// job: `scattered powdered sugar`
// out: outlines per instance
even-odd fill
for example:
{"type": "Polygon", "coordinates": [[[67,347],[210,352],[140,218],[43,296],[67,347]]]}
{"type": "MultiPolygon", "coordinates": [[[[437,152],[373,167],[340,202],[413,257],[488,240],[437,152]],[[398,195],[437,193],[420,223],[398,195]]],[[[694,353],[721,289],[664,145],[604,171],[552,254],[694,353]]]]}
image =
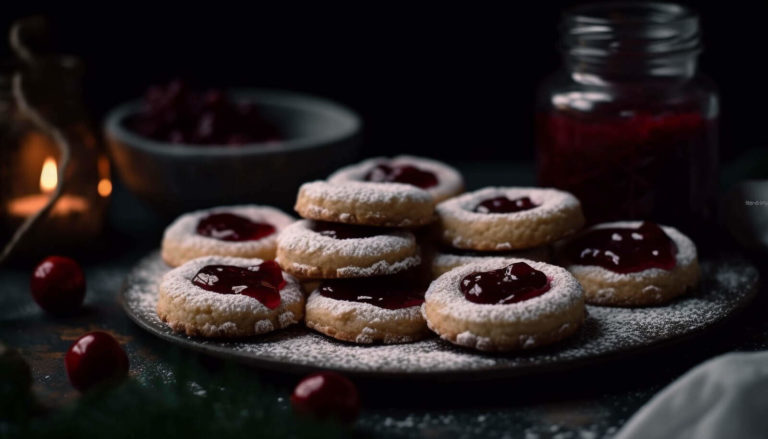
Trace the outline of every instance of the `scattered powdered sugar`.
{"type": "MultiPolygon", "coordinates": [[[[573,275],[563,268],[548,264],[524,259],[492,259],[486,261],[467,264],[449,271],[432,282],[425,295],[425,304],[440,305],[440,314],[445,314],[457,319],[473,322],[527,322],[566,312],[575,306],[582,306],[584,295],[583,289],[573,275]],[[550,281],[550,289],[542,295],[520,302],[505,305],[479,304],[468,301],[460,289],[461,280],[471,273],[492,271],[509,265],[516,262],[523,262],[544,273],[550,281]]],[[[468,338],[471,334],[465,334],[464,339],[468,338]]]]}
{"type": "Polygon", "coordinates": [[[236,206],[224,206],[196,211],[184,214],[177,218],[164,232],[163,242],[172,242],[190,249],[198,249],[200,253],[207,252],[216,253],[216,249],[231,248],[253,252],[263,247],[273,246],[280,230],[294,222],[294,218],[273,207],[253,205],[238,205],[236,206]],[[267,223],[275,227],[276,232],[257,240],[241,241],[225,241],[200,235],[196,232],[198,223],[205,217],[216,213],[230,213],[250,219],[251,221],[267,223]]]}
{"type": "MultiPolygon", "coordinates": [[[[639,272],[627,273],[618,273],[596,265],[587,265],[573,264],[565,267],[570,271],[578,275],[587,275],[591,274],[598,275],[607,281],[616,282],[621,282],[631,279],[639,279],[654,278],[669,271],[659,268],[651,268],[639,272]]],[[[678,250],[676,256],[676,265],[675,270],[679,267],[688,267],[697,260],[697,252],[696,247],[692,240],[673,227],[660,225],[669,238],[674,242],[678,250]]],[[[589,228],[582,232],[577,237],[592,230],[607,228],[634,228],[641,225],[642,221],[621,221],[617,222],[602,223],[589,228]]],[[[557,245],[557,252],[567,245],[568,239],[557,245]]],[[[606,294],[613,294],[613,289],[610,292],[606,291],[606,294]]]]}
{"type": "Polygon", "coordinates": [[[315,181],[302,184],[299,190],[299,199],[306,197],[313,199],[322,199],[346,202],[353,202],[366,204],[373,203],[414,202],[420,203],[425,202],[432,202],[432,196],[427,192],[412,185],[396,183],[382,183],[347,181],[342,183],[332,183],[324,181],[315,181]]]}
{"type": "Polygon", "coordinates": [[[444,199],[458,193],[462,192],[464,185],[463,177],[457,170],[441,162],[432,159],[407,155],[400,155],[392,158],[382,157],[370,158],[359,163],[340,168],[328,177],[329,183],[343,183],[351,181],[363,181],[366,175],[376,166],[380,164],[409,165],[431,172],[437,177],[438,185],[424,189],[437,199],[444,199]]]}
{"type": "Polygon", "coordinates": [[[644,308],[619,308],[587,306],[589,316],[575,336],[555,345],[523,352],[504,354],[487,354],[455,346],[436,337],[413,343],[397,345],[357,345],[336,341],[297,325],[248,340],[225,340],[194,338],[172,332],[157,316],[155,309],[157,298],[157,282],[168,269],[156,252],[138,263],[127,279],[123,293],[123,304],[128,315],[142,327],[160,337],[191,348],[216,355],[232,357],[267,368],[300,371],[330,369],[353,374],[399,375],[481,373],[485,377],[520,374],[548,365],[575,364],[601,356],[629,351],[698,332],[724,319],[749,301],[754,294],[759,273],[749,262],[735,258],[702,262],[702,281],[699,289],[664,306],[644,308]]]}
{"type": "Polygon", "coordinates": [[[439,216],[455,218],[461,221],[480,223],[501,217],[508,217],[517,220],[535,220],[549,217],[557,214],[564,209],[572,209],[580,206],[580,202],[571,193],[549,188],[521,187],[488,187],[476,191],[467,193],[462,195],[442,202],[437,205],[436,210],[439,216]],[[503,196],[512,200],[523,197],[528,197],[537,206],[531,209],[510,213],[481,213],[472,211],[478,204],[488,199],[503,196]]]}
{"type": "Polygon", "coordinates": [[[315,256],[332,256],[336,255],[348,257],[359,257],[372,256],[396,253],[416,246],[415,236],[410,232],[405,230],[393,230],[381,229],[381,233],[374,236],[362,238],[338,239],[324,235],[312,230],[312,220],[301,220],[283,229],[278,238],[278,246],[284,249],[303,253],[315,256]]]}

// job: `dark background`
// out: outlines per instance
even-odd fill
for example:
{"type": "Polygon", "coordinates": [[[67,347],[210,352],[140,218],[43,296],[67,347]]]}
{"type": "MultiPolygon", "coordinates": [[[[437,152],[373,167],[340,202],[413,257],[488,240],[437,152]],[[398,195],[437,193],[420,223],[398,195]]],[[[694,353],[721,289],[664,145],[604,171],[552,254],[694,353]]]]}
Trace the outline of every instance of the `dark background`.
{"type": "MultiPolygon", "coordinates": [[[[548,1],[483,5],[373,4],[362,2],[356,6],[321,7],[296,4],[278,8],[250,2],[248,9],[236,10],[208,2],[201,10],[185,5],[173,10],[158,10],[158,5],[120,2],[97,9],[67,5],[52,7],[6,4],[0,23],[6,30],[15,17],[41,12],[54,20],[62,48],[85,58],[87,69],[85,88],[88,103],[97,121],[112,106],[141,94],[147,85],[181,77],[203,86],[252,86],[285,88],[326,96],[358,110],[366,124],[364,154],[408,152],[455,160],[533,158],[533,104],[535,89],[540,80],[558,67],[557,28],[561,10],[574,1],[548,1]]],[[[726,161],[748,148],[767,145],[766,118],[768,63],[760,62],[764,55],[763,36],[768,18],[768,2],[689,2],[702,16],[705,48],[700,70],[715,78],[722,96],[721,155],[726,161]]]]}

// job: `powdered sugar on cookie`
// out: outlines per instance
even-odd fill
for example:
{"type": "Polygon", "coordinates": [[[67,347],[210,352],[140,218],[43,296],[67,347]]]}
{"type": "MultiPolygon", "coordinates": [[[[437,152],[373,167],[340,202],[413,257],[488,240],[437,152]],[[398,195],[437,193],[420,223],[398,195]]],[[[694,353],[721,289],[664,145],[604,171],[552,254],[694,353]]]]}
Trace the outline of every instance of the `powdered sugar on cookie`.
{"type": "Polygon", "coordinates": [[[172,328],[194,334],[209,336],[229,336],[258,334],[274,330],[275,326],[284,327],[298,322],[302,315],[304,299],[299,282],[287,273],[283,274],[286,284],[280,291],[280,305],[274,309],[269,309],[257,299],[245,295],[235,294],[221,294],[205,290],[194,284],[192,280],[203,267],[210,265],[228,265],[240,267],[248,267],[258,265],[264,261],[258,259],[210,256],[194,259],[166,273],[159,284],[158,313],[172,328]]]}
{"type": "Polygon", "coordinates": [[[475,322],[518,322],[533,321],[568,309],[583,302],[583,291],[577,280],[567,270],[553,265],[524,259],[506,259],[500,258],[466,265],[451,270],[433,281],[425,295],[425,301],[439,305],[448,313],[457,318],[475,322]],[[501,305],[478,304],[468,301],[460,289],[460,281],[470,273],[492,271],[516,262],[523,262],[544,273],[550,281],[550,290],[540,296],[517,303],[501,305]]]}
{"type": "Polygon", "coordinates": [[[328,181],[332,183],[342,183],[352,181],[363,181],[367,174],[379,164],[394,165],[410,165],[434,174],[438,181],[437,185],[426,189],[434,198],[438,202],[459,194],[464,191],[464,183],[463,178],[457,170],[441,162],[426,158],[407,155],[401,155],[392,158],[380,157],[371,158],[355,164],[341,168],[328,177],[328,181]]]}
{"type": "MultiPolygon", "coordinates": [[[[628,279],[652,279],[668,271],[660,268],[652,268],[638,272],[626,273],[618,273],[596,265],[588,265],[570,264],[565,267],[577,276],[582,275],[600,276],[608,281],[622,282],[628,279]]],[[[660,226],[668,237],[674,242],[677,248],[676,261],[676,268],[689,266],[697,261],[697,252],[696,247],[692,240],[675,228],[668,226],[660,226]]],[[[621,221],[617,222],[604,223],[596,225],[584,231],[584,233],[594,230],[605,228],[634,228],[638,227],[643,223],[640,221],[621,221]]],[[[558,245],[558,250],[562,249],[565,243],[558,245]]]]}
{"type": "Polygon", "coordinates": [[[295,219],[279,210],[268,206],[245,205],[225,206],[191,212],[183,215],[178,218],[165,230],[162,245],[164,259],[172,266],[176,266],[191,259],[198,257],[212,255],[240,257],[248,257],[273,258],[278,234],[281,230],[295,221],[295,219]],[[239,241],[225,241],[198,234],[196,230],[200,220],[212,214],[229,213],[244,217],[254,222],[260,222],[269,224],[275,227],[275,232],[257,240],[239,241]]]}
{"type": "Polygon", "coordinates": [[[506,217],[518,219],[544,219],[557,214],[561,211],[580,207],[580,202],[570,193],[554,189],[527,187],[487,187],[443,202],[437,205],[436,209],[439,215],[474,222],[485,222],[492,218],[506,217]],[[515,199],[527,196],[537,206],[531,209],[510,213],[484,213],[474,212],[475,207],[482,201],[499,196],[505,196],[510,199],[515,199]]]}

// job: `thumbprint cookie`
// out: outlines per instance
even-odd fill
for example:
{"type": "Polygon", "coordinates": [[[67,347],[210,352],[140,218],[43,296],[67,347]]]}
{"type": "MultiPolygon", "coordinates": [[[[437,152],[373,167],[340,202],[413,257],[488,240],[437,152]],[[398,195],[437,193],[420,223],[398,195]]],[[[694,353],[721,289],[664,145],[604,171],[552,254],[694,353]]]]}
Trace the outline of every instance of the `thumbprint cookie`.
{"type": "Polygon", "coordinates": [[[673,227],[662,226],[649,222],[612,222],[593,226],[566,242],[557,246],[557,258],[579,281],[584,286],[587,302],[591,304],[614,306],[643,306],[663,304],[696,286],[700,277],[700,271],[695,244],[686,236],[673,227]]]}
{"type": "Polygon", "coordinates": [[[536,248],[506,252],[482,252],[449,248],[443,248],[435,252],[431,261],[431,267],[432,277],[436,278],[456,267],[478,262],[482,262],[492,259],[527,259],[542,262],[550,262],[551,250],[549,246],[536,247],[536,248]]]}
{"type": "Polygon", "coordinates": [[[505,351],[532,348],[557,342],[575,333],[582,323],[586,315],[583,290],[576,279],[563,268],[544,263],[520,259],[496,259],[466,265],[453,269],[433,281],[426,293],[422,310],[430,329],[446,340],[458,345],[485,351],[505,351]]]}
{"type": "Polygon", "coordinates": [[[300,278],[338,278],[367,277],[397,273],[420,264],[421,259],[414,235],[408,231],[366,226],[357,226],[308,220],[301,220],[285,228],[278,237],[277,250],[277,259],[284,270],[300,278]]]}
{"type": "Polygon", "coordinates": [[[424,319],[421,313],[421,306],[424,300],[424,288],[398,278],[388,277],[372,278],[325,280],[310,295],[307,301],[305,322],[307,327],[339,340],[363,344],[378,342],[388,344],[412,342],[426,337],[429,333],[424,319]]]}
{"type": "Polygon", "coordinates": [[[572,194],[558,190],[541,188],[490,187],[449,199],[439,204],[436,208],[442,230],[442,240],[445,244],[461,249],[484,251],[496,251],[526,249],[545,245],[575,232],[585,224],[580,203],[572,194]]]}
{"type": "Polygon", "coordinates": [[[300,188],[294,209],[304,218],[332,222],[363,225],[395,227],[414,227],[428,224],[434,220],[434,204],[431,194],[410,184],[392,183],[373,183],[352,181],[340,183],[332,183],[324,181],[316,181],[303,184],[300,188]]]}
{"type": "Polygon", "coordinates": [[[327,178],[330,183],[342,183],[350,181],[358,181],[384,183],[400,183],[413,185],[426,191],[434,198],[435,202],[439,202],[462,193],[464,189],[464,182],[460,173],[455,169],[442,162],[430,159],[405,155],[391,158],[376,157],[340,169],[327,178]]]}
{"type": "Polygon", "coordinates": [[[163,237],[161,254],[165,262],[172,267],[178,266],[188,261],[199,257],[212,255],[267,259],[274,259],[278,232],[295,221],[292,217],[272,207],[251,205],[220,207],[192,212],[180,216],[166,229],[163,237]]]}
{"type": "Polygon", "coordinates": [[[249,336],[266,333],[301,321],[304,307],[304,296],[298,281],[290,275],[282,272],[277,262],[254,259],[212,256],[192,260],[166,273],[159,284],[157,315],[174,330],[192,336],[217,337],[230,337],[249,336]]]}

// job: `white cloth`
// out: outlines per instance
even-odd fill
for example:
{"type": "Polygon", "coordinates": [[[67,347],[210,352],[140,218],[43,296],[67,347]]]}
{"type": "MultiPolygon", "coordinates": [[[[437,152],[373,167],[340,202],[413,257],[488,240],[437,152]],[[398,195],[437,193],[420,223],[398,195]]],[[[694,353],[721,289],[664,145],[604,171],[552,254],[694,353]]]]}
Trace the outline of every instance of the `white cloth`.
{"type": "Polygon", "coordinates": [[[768,351],[751,353],[733,353],[720,356],[699,365],[658,393],[635,414],[613,439],[649,439],[664,438],[687,439],[768,439],[768,351]]]}

